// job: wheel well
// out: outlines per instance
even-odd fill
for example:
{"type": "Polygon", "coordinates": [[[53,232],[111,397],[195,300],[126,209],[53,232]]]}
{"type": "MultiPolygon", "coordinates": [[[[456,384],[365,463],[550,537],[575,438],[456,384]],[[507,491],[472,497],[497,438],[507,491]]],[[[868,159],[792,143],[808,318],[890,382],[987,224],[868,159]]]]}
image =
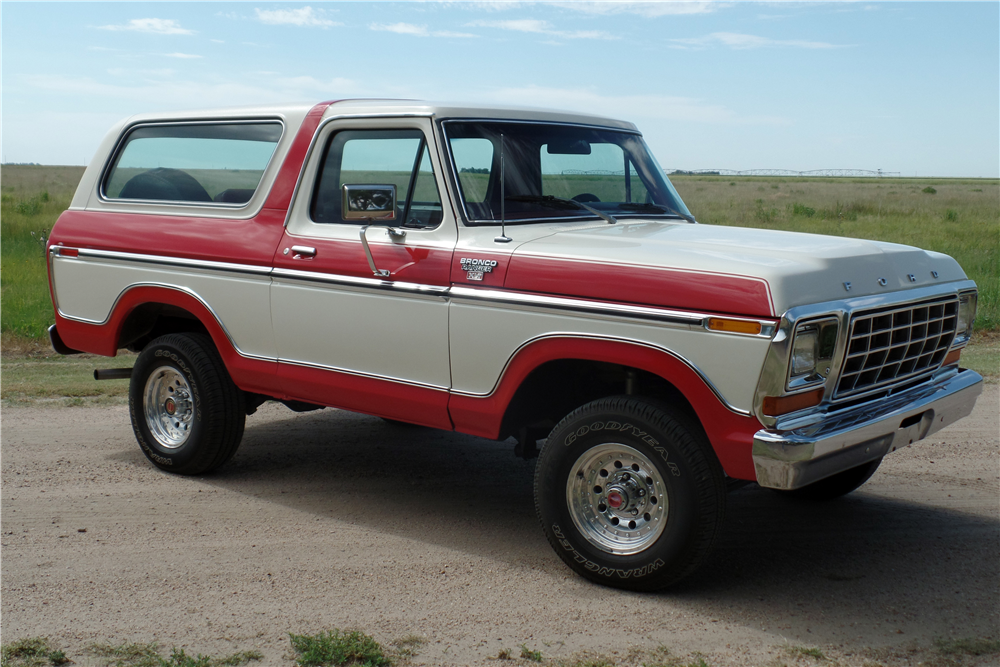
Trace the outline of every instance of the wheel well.
{"type": "Polygon", "coordinates": [[[531,437],[544,438],[559,421],[573,410],[591,401],[610,396],[623,395],[641,396],[667,403],[688,416],[696,423],[701,425],[691,404],[675,386],[661,376],[640,369],[619,364],[578,359],[563,359],[546,362],[532,371],[519,387],[507,408],[501,425],[500,438],[518,437],[526,430],[531,437]]]}
{"type": "Polygon", "coordinates": [[[133,309],[123,322],[117,345],[119,349],[124,348],[134,352],[139,352],[151,341],[160,336],[171,333],[200,333],[209,334],[208,330],[195,315],[184,309],[174,305],[158,303],[145,303],[133,309]]]}

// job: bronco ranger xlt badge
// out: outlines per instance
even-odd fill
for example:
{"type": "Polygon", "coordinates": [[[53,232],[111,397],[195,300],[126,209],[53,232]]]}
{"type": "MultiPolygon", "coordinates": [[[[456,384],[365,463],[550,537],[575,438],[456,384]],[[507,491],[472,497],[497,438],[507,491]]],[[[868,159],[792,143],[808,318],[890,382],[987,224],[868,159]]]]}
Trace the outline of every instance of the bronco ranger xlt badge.
{"type": "Polygon", "coordinates": [[[56,351],[114,356],[122,347],[140,353],[130,374],[129,415],[141,451],[157,468],[197,476],[223,466],[238,450],[248,414],[270,399],[299,411],[329,406],[492,439],[516,439],[515,453],[538,458],[534,474],[535,507],[546,537],[560,558],[580,575],[601,583],[636,590],[661,589],[689,575],[706,559],[723,526],[727,490],[748,481],[798,497],[825,499],[848,493],[869,479],[885,455],[926,437],[969,414],[981,389],[981,376],[959,365],[976,313],[977,289],[951,257],[910,247],[855,239],[697,224],[632,123],[577,113],[377,100],[139,115],[121,121],[109,131],[47,243],[55,323],[49,331],[56,351]]]}
{"type": "Polygon", "coordinates": [[[482,281],[485,273],[491,273],[498,263],[496,260],[488,260],[462,257],[460,263],[463,271],[467,271],[467,280],[474,281],[482,281]]]}

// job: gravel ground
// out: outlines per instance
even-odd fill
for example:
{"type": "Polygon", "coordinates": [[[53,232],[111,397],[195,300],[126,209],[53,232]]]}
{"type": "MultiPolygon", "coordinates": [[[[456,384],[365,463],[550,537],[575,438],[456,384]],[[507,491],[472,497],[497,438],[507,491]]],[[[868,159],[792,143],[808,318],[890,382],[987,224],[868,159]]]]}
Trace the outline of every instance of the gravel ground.
{"type": "Polygon", "coordinates": [[[244,442],[233,461],[213,476],[186,478],[167,475],[149,465],[135,445],[125,407],[6,407],[2,415],[2,631],[4,642],[27,636],[49,636],[72,656],[91,642],[151,641],[213,655],[254,648],[264,653],[263,665],[288,665],[288,632],[311,633],[335,627],[363,629],[385,643],[413,633],[427,639],[414,662],[432,665],[494,665],[499,650],[524,645],[554,659],[592,651],[624,657],[629,649],[668,647],[675,657],[700,652],[711,666],[771,664],[787,645],[817,647],[852,664],[862,647],[885,652],[887,664],[908,664],[905,651],[941,638],[1000,637],[1000,391],[988,384],[973,416],[920,443],[890,456],[866,487],[843,499],[822,505],[803,504],[751,485],[730,493],[726,532],[701,573],[681,587],[658,595],[629,593],[596,586],[572,574],[548,547],[533,512],[531,463],[513,457],[511,444],[386,423],[376,418],[334,410],[297,415],[271,404],[249,418],[244,442]]]}

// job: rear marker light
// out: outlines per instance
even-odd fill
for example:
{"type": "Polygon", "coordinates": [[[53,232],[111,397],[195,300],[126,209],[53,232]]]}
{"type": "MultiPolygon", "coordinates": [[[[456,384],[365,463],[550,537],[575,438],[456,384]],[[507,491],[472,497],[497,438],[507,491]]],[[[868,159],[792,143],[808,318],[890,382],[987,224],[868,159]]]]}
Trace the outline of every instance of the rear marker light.
{"type": "Polygon", "coordinates": [[[74,248],[68,248],[60,247],[58,252],[59,256],[72,257],[78,257],[79,253],[79,250],[74,248]]]}

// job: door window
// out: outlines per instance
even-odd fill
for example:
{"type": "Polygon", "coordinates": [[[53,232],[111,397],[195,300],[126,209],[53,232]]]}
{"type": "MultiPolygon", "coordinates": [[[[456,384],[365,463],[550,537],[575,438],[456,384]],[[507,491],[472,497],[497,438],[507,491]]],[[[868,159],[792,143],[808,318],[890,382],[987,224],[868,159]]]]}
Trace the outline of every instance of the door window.
{"type": "Polygon", "coordinates": [[[395,185],[397,196],[395,225],[414,228],[434,228],[442,221],[443,211],[427,143],[422,132],[418,130],[346,130],[334,134],[328,142],[317,180],[310,211],[312,221],[320,223],[367,224],[362,220],[343,220],[341,213],[341,192],[344,184],[395,185]]]}

